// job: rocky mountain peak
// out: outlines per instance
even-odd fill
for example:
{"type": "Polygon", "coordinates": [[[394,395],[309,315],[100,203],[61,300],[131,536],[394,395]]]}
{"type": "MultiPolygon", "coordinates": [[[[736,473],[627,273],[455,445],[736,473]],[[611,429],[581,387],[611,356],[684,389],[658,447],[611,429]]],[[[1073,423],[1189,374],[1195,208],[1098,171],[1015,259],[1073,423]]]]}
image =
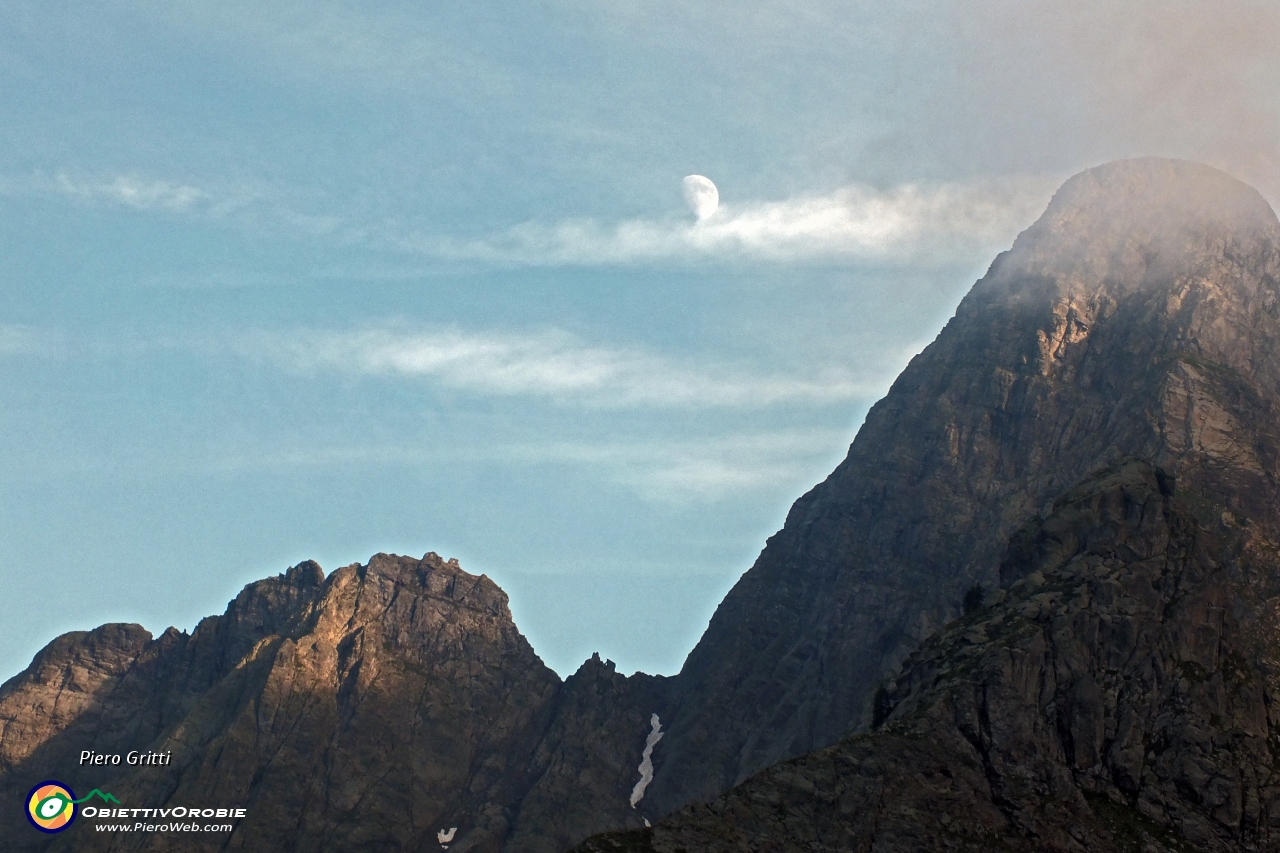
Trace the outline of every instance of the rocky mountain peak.
{"type": "Polygon", "coordinates": [[[489,613],[503,621],[511,621],[508,595],[486,575],[472,575],[461,568],[457,559],[445,559],[433,552],[428,552],[422,559],[381,553],[373,556],[365,567],[353,566],[363,580],[378,577],[425,595],[429,598],[446,601],[454,605],[489,613]]]}
{"type": "Polygon", "coordinates": [[[987,284],[1007,286],[1041,278],[1054,279],[1075,295],[1088,295],[1095,289],[1128,290],[1193,275],[1214,262],[1268,250],[1273,252],[1280,239],[1280,223],[1264,198],[1253,188],[1214,168],[1193,162],[1156,158],[1116,161],[1083,172],[1069,179],[1055,194],[1043,216],[1016,239],[1014,247],[997,261],[987,284]]]}
{"type": "Polygon", "coordinates": [[[1155,158],[1117,162],[1084,172],[1065,183],[1045,212],[974,286],[936,340],[914,359],[870,412],[841,466],[794,505],[784,526],[722,603],[678,679],[682,705],[672,723],[652,791],[667,809],[710,796],[782,759],[816,749],[870,724],[875,687],[912,649],[962,612],[966,590],[998,588],[999,567],[1011,535],[1078,481],[1126,456],[1146,460],[1209,503],[1280,531],[1280,432],[1280,223],[1258,192],[1207,166],[1155,158]]]}
{"type": "MultiPolygon", "coordinates": [[[[326,574],[311,560],[245,587],[219,616],[206,617],[190,635],[171,628],[155,639],[139,625],[111,625],[59,637],[26,670],[0,687],[0,797],[16,803],[35,781],[56,777],[80,791],[98,787],[139,807],[202,801],[246,804],[252,808],[227,850],[423,850],[447,847],[457,851],[558,853],[594,831],[643,824],[645,811],[630,802],[653,714],[668,714],[663,680],[640,674],[626,677],[596,658],[564,683],[544,665],[511,620],[507,596],[489,577],[464,572],[458,561],[430,553],[418,558],[384,553],[326,574]],[[172,757],[165,766],[82,766],[77,758],[85,749],[113,755],[148,749],[172,757]]],[[[0,836],[5,850],[118,850],[124,843],[109,833],[82,832],[62,838],[25,830],[21,810],[0,811],[0,836]]],[[[137,835],[146,850],[206,850],[202,840],[137,835]]]]}
{"type": "Polygon", "coordinates": [[[1193,353],[1253,377],[1266,372],[1271,382],[1280,378],[1277,344],[1280,340],[1280,221],[1258,191],[1208,166],[1183,161],[1145,158],[1108,164],[1081,173],[1063,184],[1040,219],[1018,237],[1012,249],[1000,256],[959,307],[956,320],[941,336],[991,331],[991,311],[1004,315],[999,330],[1002,340],[1020,342],[1025,357],[1037,364],[1044,375],[1075,365],[1101,323],[1111,322],[1114,341],[1128,328],[1139,327],[1147,340],[1122,344],[1156,351],[1193,353]]]}

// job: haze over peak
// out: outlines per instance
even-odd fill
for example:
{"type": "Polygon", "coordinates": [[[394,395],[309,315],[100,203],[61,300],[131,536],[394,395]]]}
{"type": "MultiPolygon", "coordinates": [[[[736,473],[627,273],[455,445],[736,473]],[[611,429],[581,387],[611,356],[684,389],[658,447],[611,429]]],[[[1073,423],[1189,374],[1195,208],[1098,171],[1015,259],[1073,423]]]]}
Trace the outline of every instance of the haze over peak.
{"type": "Polygon", "coordinates": [[[1082,171],[1066,181],[1051,199],[1045,218],[1059,224],[1079,218],[1120,229],[1142,225],[1185,223],[1187,227],[1212,228],[1276,225],[1276,216],[1260,193],[1251,186],[1218,169],[1198,162],[1157,157],[1142,157],[1114,161],[1082,171]]]}
{"type": "Polygon", "coordinates": [[[1115,161],[1083,171],[1066,181],[1053,197],[1043,215],[1016,239],[1013,248],[996,262],[992,278],[999,282],[1043,276],[1076,280],[1077,288],[1086,278],[1108,289],[1122,281],[1130,288],[1156,277],[1194,273],[1207,257],[1255,252],[1264,242],[1280,242],[1280,221],[1258,190],[1210,166],[1183,160],[1146,157],[1115,161]]]}

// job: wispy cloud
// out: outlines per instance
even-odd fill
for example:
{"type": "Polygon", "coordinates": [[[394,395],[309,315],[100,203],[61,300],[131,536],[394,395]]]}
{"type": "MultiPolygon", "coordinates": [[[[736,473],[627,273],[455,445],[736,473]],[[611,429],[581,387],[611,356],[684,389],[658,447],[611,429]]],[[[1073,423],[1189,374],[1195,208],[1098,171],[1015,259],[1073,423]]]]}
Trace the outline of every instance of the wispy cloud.
{"type": "Polygon", "coordinates": [[[191,183],[130,174],[88,177],[65,172],[3,181],[0,191],[57,194],[86,204],[110,205],[230,221],[258,231],[265,229],[303,239],[322,238],[329,242],[451,261],[540,266],[620,265],[738,259],[788,262],[852,260],[894,264],[949,265],[979,260],[1004,247],[1042,211],[1058,179],[1028,177],[933,185],[905,184],[883,190],[854,184],[824,195],[807,195],[785,200],[723,204],[715,214],[699,222],[683,212],[611,223],[596,219],[574,218],[552,223],[528,221],[487,237],[464,239],[391,219],[369,222],[337,212],[305,212],[262,188],[208,189],[191,183]]]}
{"type": "Polygon", "coordinates": [[[264,477],[290,472],[353,471],[365,476],[380,469],[418,471],[445,482],[453,470],[475,470],[477,466],[564,472],[621,488],[649,504],[675,506],[792,496],[824,477],[847,451],[854,430],[845,428],[749,429],[691,436],[679,428],[654,434],[650,424],[628,435],[562,436],[551,433],[514,441],[482,429],[442,440],[440,435],[381,440],[364,435],[303,435],[239,429],[198,443],[118,442],[109,454],[75,447],[25,453],[20,467],[10,458],[3,467],[6,477],[86,476],[108,474],[115,480],[149,479],[161,474],[197,477],[250,474],[264,477]]]}
{"type": "MultiPolygon", "coordinates": [[[[600,409],[638,409],[638,435],[570,436],[555,428],[540,437],[512,441],[510,435],[464,434],[445,442],[415,439],[386,441],[228,431],[200,447],[162,448],[144,442],[104,454],[57,453],[41,466],[41,472],[76,473],[109,470],[121,477],[167,470],[188,474],[383,467],[437,469],[443,466],[495,463],[512,467],[547,466],[578,471],[631,492],[648,503],[677,506],[738,500],[748,496],[789,494],[821,477],[844,451],[853,434],[844,428],[752,429],[740,412],[776,406],[849,408],[883,393],[895,372],[917,347],[900,350],[894,359],[863,373],[825,368],[794,374],[760,373],[745,365],[678,360],[643,349],[593,345],[557,329],[538,333],[468,332],[451,326],[426,332],[387,327],[342,332],[305,330],[254,333],[231,340],[172,338],[80,341],[80,351],[98,358],[145,349],[184,349],[224,357],[229,349],[240,356],[305,375],[387,378],[422,383],[464,394],[495,398],[530,397],[542,403],[600,409]],[[679,428],[664,433],[663,423],[700,423],[701,408],[734,411],[727,430],[693,435],[679,428]],[[670,417],[674,408],[697,415],[692,421],[670,417]]],[[[0,324],[0,354],[60,354],[64,336],[47,329],[0,324]]]]}
{"type": "Polygon", "coordinates": [[[243,184],[201,185],[194,181],[161,178],[139,172],[94,173],[65,168],[51,174],[39,171],[23,175],[0,175],[0,195],[59,197],[83,206],[126,208],[143,213],[175,215],[197,220],[223,223],[260,234],[265,232],[296,239],[322,238],[352,245],[367,244],[366,229],[353,226],[347,218],[336,214],[306,212],[288,201],[288,193],[276,188],[243,184]]]}
{"type": "Polygon", "coordinates": [[[74,178],[63,171],[48,179],[35,178],[36,183],[43,183],[49,188],[61,194],[89,203],[119,205],[141,210],[188,211],[210,199],[207,193],[191,185],[144,178],[134,175],[120,175],[104,180],[74,178]]]}
{"type": "MultiPolygon", "coordinates": [[[[641,347],[609,346],[587,342],[557,328],[538,331],[470,331],[449,325],[423,331],[395,324],[346,330],[301,329],[261,330],[216,337],[87,338],[78,341],[76,350],[104,358],[124,352],[183,350],[214,357],[231,355],[302,376],[339,375],[354,379],[391,379],[428,384],[440,389],[481,397],[531,398],[553,403],[605,409],[762,409],[777,405],[823,407],[879,397],[922,343],[882,351],[872,364],[865,361],[857,368],[817,365],[789,372],[760,370],[753,365],[695,355],[675,357],[641,347]]],[[[65,355],[65,335],[51,329],[0,323],[0,354],[65,355]]]]}
{"type": "MultiPolygon", "coordinates": [[[[169,469],[191,474],[356,467],[365,471],[379,466],[437,468],[456,465],[498,464],[510,467],[546,466],[585,470],[593,477],[622,487],[649,503],[669,505],[709,504],[762,494],[788,494],[812,484],[830,470],[847,449],[852,431],[827,429],[805,429],[730,433],[704,437],[618,438],[606,440],[576,439],[570,440],[454,442],[446,446],[419,442],[403,444],[326,444],[270,447],[242,442],[234,449],[165,459],[153,458],[148,450],[132,462],[135,468],[151,471],[169,469]]],[[[75,459],[61,458],[54,464],[69,471],[94,470],[120,461],[95,458],[75,459]]]]}
{"type": "Polygon", "coordinates": [[[866,376],[835,368],[819,368],[805,375],[760,374],[738,365],[681,363],[649,351],[589,344],[566,332],[516,333],[468,332],[451,326],[425,332],[386,328],[281,334],[261,332],[246,336],[235,346],[242,355],[271,361],[297,372],[334,372],[355,376],[395,376],[420,379],[448,388],[482,395],[538,397],[603,407],[765,407],[775,405],[829,405],[882,393],[898,363],[887,367],[883,375],[866,376]]]}
{"type": "Polygon", "coordinates": [[[649,502],[674,505],[718,502],[763,492],[786,492],[805,487],[824,475],[846,450],[852,438],[852,432],[832,430],[801,430],[730,434],[699,440],[671,440],[630,443],[567,443],[507,448],[502,451],[519,461],[583,465],[628,489],[649,502]]]}
{"type": "Polygon", "coordinates": [[[479,260],[540,265],[619,264],[662,260],[736,257],[785,261],[816,259],[855,259],[895,263],[957,263],[1006,245],[1042,211],[1058,181],[1039,177],[935,185],[907,184],[883,190],[861,185],[848,186],[831,193],[778,201],[723,205],[715,214],[700,222],[686,216],[628,220],[614,225],[590,219],[573,219],[554,224],[527,222],[495,237],[466,241],[426,235],[392,234],[387,238],[409,250],[461,260],[479,260]]]}

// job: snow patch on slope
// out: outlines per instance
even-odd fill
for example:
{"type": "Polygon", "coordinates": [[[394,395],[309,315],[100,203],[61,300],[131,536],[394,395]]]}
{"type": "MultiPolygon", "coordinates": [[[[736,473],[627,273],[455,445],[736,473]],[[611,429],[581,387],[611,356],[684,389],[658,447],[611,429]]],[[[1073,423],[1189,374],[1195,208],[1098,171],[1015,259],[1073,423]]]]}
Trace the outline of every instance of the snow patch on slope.
{"type": "Polygon", "coordinates": [[[638,769],[641,775],[640,780],[636,783],[630,796],[630,804],[633,810],[643,797],[646,789],[652,781],[654,772],[652,760],[653,749],[665,734],[661,730],[661,725],[658,714],[653,713],[651,717],[651,730],[647,737],[642,755],[642,762],[638,769]]]}

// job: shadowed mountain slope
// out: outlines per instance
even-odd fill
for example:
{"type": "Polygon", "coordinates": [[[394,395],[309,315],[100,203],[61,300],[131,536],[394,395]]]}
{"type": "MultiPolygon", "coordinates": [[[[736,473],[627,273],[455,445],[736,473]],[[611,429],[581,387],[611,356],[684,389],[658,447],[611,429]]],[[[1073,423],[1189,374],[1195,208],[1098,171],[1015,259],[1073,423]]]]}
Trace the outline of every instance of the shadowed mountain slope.
{"type": "Polygon", "coordinates": [[[1250,591],[1251,575],[1280,569],[1275,542],[1232,516],[1201,518],[1208,504],[1144,461],[1125,460],[1062,496],[1046,519],[1036,519],[1016,535],[1000,572],[1004,586],[991,607],[974,609],[923,644],[878,694],[874,731],[768,769],[708,804],[687,805],[651,830],[591,839],[577,852],[710,853],[751,850],[896,851],[1045,851],[1079,853],[1280,850],[1280,716],[1274,666],[1258,668],[1259,658],[1274,660],[1274,638],[1260,644],[1250,591]]]}
{"type": "Polygon", "coordinates": [[[969,292],[937,339],[913,360],[867,417],[842,465],[792,507],[785,525],[724,600],[677,680],[679,709],[661,749],[652,797],[661,812],[716,795],[772,763],[825,746],[870,724],[875,686],[918,645],[959,613],[965,592],[976,582],[991,590],[1007,539],[1028,518],[1086,474],[1126,455],[1146,459],[1170,471],[1191,490],[1275,530],[1280,456],[1277,415],[1280,410],[1280,222],[1256,191],[1209,167],[1178,161],[1144,159],[1112,163],[1075,176],[1060,189],[1043,215],[969,292]]]}
{"type": "Polygon", "coordinates": [[[767,769],[709,804],[688,805],[650,830],[590,839],[576,852],[723,853],[751,850],[826,850],[830,852],[942,850],[1078,853],[1236,852],[1280,849],[1280,718],[1275,681],[1253,667],[1260,647],[1242,612],[1249,575],[1277,571],[1276,542],[1235,523],[1212,530],[1195,517],[1203,502],[1144,461],[1126,460],[1060,497],[1047,520],[1035,519],[1016,535],[1000,574],[1006,585],[990,608],[977,608],[924,643],[879,691],[874,731],[767,769]]]}

